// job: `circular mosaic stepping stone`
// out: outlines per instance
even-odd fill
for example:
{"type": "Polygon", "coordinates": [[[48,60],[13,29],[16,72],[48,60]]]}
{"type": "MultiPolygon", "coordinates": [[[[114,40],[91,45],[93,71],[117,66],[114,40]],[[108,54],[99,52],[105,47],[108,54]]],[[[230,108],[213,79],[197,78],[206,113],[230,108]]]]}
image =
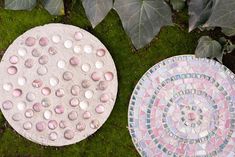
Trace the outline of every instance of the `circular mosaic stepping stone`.
{"type": "Polygon", "coordinates": [[[10,124],[19,134],[32,141],[43,145],[60,146],[72,144],[80,141],[97,131],[107,119],[111,112],[115,102],[117,91],[117,74],[115,66],[111,56],[106,48],[99,40],[89,33],[84,30],[73,26],[60,24],[51,24],[31,29],[16,39],[7,50],[2,59],[0,66],[0,95],[1,99],[0,106],[5,117],[10,124]]]}
{"type": "Polygon", "coordinates": [[[192,55],[186,55],[184,56],[176,56],[165,60],[155,65],[145,73],[136,86],[132,95],[129,106],[129,130],[136,148],[142,156],[151,157],[164,157],[171,156],[175,157],[190,156],[207,157],[211,156],[226,157],[230,157],[235,156],[234,150],[235,146],[235,95],[235,76],[228,68],[213,60],[196,58],[192,55]]]}

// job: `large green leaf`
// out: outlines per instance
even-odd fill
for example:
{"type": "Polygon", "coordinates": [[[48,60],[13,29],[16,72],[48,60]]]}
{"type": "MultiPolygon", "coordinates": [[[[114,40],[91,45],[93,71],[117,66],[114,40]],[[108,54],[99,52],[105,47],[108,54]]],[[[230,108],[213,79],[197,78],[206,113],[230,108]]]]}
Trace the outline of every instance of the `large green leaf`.
{"type": "Polygon", "coordinates": [[[214,40],[207,36],[202,36],[199,40],[195,53],[196,57],[203,58],[207,57],[212,58],[216,58],[221,62],[222,62],[222,58],[223,54],[222,51],[222,47],[218,41],[214,40]]]}
{"type": "Polygon", "coordinates": [[[214,1],[215,0],[189,0],[188,5],[189,14],[190,18],[189,19],[189,32],[198,27],[199,26],[203,25],[209,18],[211,14],[214,1]]]}
{"type": "Polygon", "coordinates": [[[144,47],[146,44],[150,43],[153,38],[154,38],[156,34],[158,34],[162,26],[168,25],[172,24],[171,10],[164,0],[115,0],[114,7],[115,9],[118,13],[121,19],[123,27],[132,40],[132,42],[137,49],[144,47]]]}
{"type": "Polygon", "coordinates": [[[221,27],[227,30],[234,30],[235,28],[235,0],[216,0],[215,6],[213,8],[212,13],[209,19],[204,26],[204,27],[213,26],[221,27]]]}
{"type": "Polygon", "coordinates": [[[45,8],[50,14],[55,15],[64,15],[64,5],[63,0],[44,0],[44,6],[45,8]]]}
{"type": "Polygon", "coordinates": [[[112,8],[113,6],[113,0],[82,0],[82,3],[85,10],[87,16],[93,27],[93,28],[101,22],[112,8]]]}
{"type": "Polygon", "coordinates": [[[36,4],[36,0],[5,0],[5,9],[18,10],[32,10],[36,4]]]}

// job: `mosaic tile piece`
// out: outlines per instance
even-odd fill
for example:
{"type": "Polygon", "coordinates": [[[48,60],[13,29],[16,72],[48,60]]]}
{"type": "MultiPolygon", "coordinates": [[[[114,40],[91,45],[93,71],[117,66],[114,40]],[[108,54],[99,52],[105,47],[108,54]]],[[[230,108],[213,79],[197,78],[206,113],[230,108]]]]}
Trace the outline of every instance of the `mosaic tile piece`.
{"type": "Polygon", "coordinates": [[[0,64],[0,98],[0,107],[6,119],[9,123],[19,134],[32,141],[43,145],[56,146],[62,146],[72,144],[81,141],[97,131],[102,126],[109,116],[113,108],[115,102],[117,91],[117,74],[115,65],[110,54],[103,44],[95,37],[86,31],[74,26],[59,24],[51,24],[43,26],[36,27],[28,31],[16,39],[10,46],[5,53],[0,64]]]}
{"type": "Polygon", "coordinates": [[[193,156],[202,157],[209,157],[213,156],[224,157],[230,157],[235,156],[235,132],[234,134],[235,126],[235,75],[227,68],[214,60],[206,59],[200,59],[196,58],[192,55],[183,55],[169,58],[158,63],[148,70],[139,81],[136,86],[130,99],[128,116],[129,126],[129,130],[133,143],[140,154],[144,157],[166,157],[171,156],[176,157],[180,157],[184,156],[189,157],[193,156]]]}

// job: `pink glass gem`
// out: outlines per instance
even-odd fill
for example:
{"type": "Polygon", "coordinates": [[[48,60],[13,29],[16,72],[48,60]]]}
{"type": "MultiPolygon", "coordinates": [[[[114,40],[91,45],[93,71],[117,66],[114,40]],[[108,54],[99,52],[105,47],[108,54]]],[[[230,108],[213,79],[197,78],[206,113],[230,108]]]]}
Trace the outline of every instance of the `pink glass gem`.
{"type": "Polygon", "coordinates": [[[81,84],[83,88],[87,88],[90,87],[91,84],[89,80],[83,80],[81,84]]]}
{"type": "Polygon", "coordinates": [[[56,114],[60,114],[64,113],[64,107],[61,105],[57,105],[54,110],[56,114]]]}
{"type": "Polygon", "coordinates": [[[12,64],[17,64],[19,60],[17,56],[14,55],[9,58],[9,62],[12,64]]]}
{"type": "Polygon", "coordinates": [[[32,56],[37,57],[38,57],[42,54],[41,53],[39,50],[35,49],[33,49],[31,53],[32,53],[32,56]]]}
{"type": "Polygon", "coordinates": [[[92,80],[95,81],[99,81],[101,79],[101,75],[103,75],[99,72],[93,72],[91,76],[92,80]]]}
{"type": "Polygon", "coordinates": [[[71,90],[71,94],[75,96],[78,96],[80,91],[80,87],[77,85],[73,85],[75,86],[72,86],[71,90]]]}
{"type": "Polygon", "coordinates": [[[42,99],[41,103],[43,107],[48,107],[52,104],[51,103],[50,99],[46,98],[45,98],[43,99],[42,99]]]}
{"type": "Polygon", "coordinates": [[[64,137],[68,140],[69,140],[73,139],[75,135],[74,132],[75,131],[70,130],[66,130],[64,133],[64,137]]]}
{"type": "Polygon", "coordinates": [[[25,45],[29,46],[30,47],[35,45],[36,41],[37,40],[33,37],[28,37],[25,41],[25,45]]]}
{"type": "Polygon", "coordinates": [[[108,94],[102,94],[100,98],[100,101],[104,103],[108,101],[109,101],[110,98],[108,94]]]}
{"type": "Polygon", "coordinates": [[[26,97],[27,101],[32,102],[36,99],[36,95],[34,93],[30,92],[28,93],[27,93],[26,97]]]}
{"type": "Polygon", "coordinates": [[[32,118],[34,114],[33,110],[31,109],[27,109],[25,113],[25,117],[28,118],[32,118]]]}
{"type": "Polygon", "coordinates": [[[8,110],[12,109],[13,105],[13,103],[11,101],[7,100],[8,101],[4,101],[2,104],[2,106],[4,110],[8,110]]]}
{"type": "Polygon", "coordinates": [[[109,81],[113,80],[113,78],[114,76],[112,72],[107,72],[104,74],[105,80],[109,81]]]}
{"type": "Polygon", "coordinates": [[[84,111],[83,118],[85,119],[89,119],[91,117],[91,113],[87,111],[85,113],[84,111]]]}
{"type": "Polygon", "coordinates": [[[94,120],[92,120],[90,124],[90,127],[93,129],[97,129],[100,125],[99,121],[96,119],[94,120]]]}
{"type": "Polygon", "coordinates": [[[20,97],[22,94],[22,90],[20,89],[14,89],[12,94],[13,94],[14,97],[20,97]]]}
{"type": "Polygon", "coordinates": [[[17,73],[17,68],[14,66],[10,66],[10,68],[9,66],[7,70],[8,74],[13,75],[17,73]]]}
{"type": "Polygon", "coordinates": [[[188,114],[188,120],[193,121],[197,118],[196,117],[195,113],[191,112],[189,113],[188,114]]]}
{"type": "Polygon", "coordinates": [[[30,68],[32,68],[34,64],[34,60],[32,59],[27,59],[25,62],[25,67],[30,68]]]}
{"type": "Polygon", "coordinates": [[[43,65],[48,63],[49,58],[47,57],[49,56],[44,55],[42,56],[38,59],[39,64],[43,65]]]}
{"type": "Polygon", "coordinates": [[[16,121],[20,121],[22,119],[22,115],[19,113],[15,113],[12,117],[13,120],[16,121]]]}
{"type": "Polygon", "coordinates": [[[80,62],[78,57],[72,57],[69,62],[71,62],[69,63],[73,66],[75,66],[79,65],[80,62]]]}
{"type": "Polygon", "coordinates": [[[55,95],[58,97],[63,97],[65,95],[65,91],[62,89],[58,89],[57,91],[56,89],[55,95]]]}
{"type": "Polygon", "coordinates": [[[48,53],[51,55],[55,55],[57,52],[57,50],[55,48],[51,47],[48,49],[48,53]]]}
{"type": "Polygon", "coordinates": [[[35,88],[40,88],[42,86],[43,82],[40,80],[37,79],[32,82],[32,86],[35,88]]]}
{"type": "Polygon", "coordinates": [[[61,120],[59,124],[60,128],[62,128],[63,129],[67,127],[68,125],[66,121],[62,120],[62,122],[61,120]]]}
{"type": "Polygon", "coordinates": [[[86,126],[84,123],[80,122],[76,125],[77,130],[81,132],[81,131],[85,130],[86,126]]]}
{"type": "Polygon", "coordinates": [[[45,46],[47,46],[49,41],[47,37],[42,37],[41,39],[40,37],[39,44],[44,47],[45,46]]]}
{"type": "Polygon", "coordinates": [[[38,68],[37,71],[38,75],[42,75],[40,76],[46,75],[48,71],[47,67],[43,66],[42,66],[38,68]]]}
{"type": "Polygon", "coordinates": [[[48,123],[48,128],[52,130],[56,129],[58,126],[58,124],[56,120],[50,120],[48,123]]]}
{"type": "Polygon", "coordinates": [[[98,90],[102,90],[103,91],[107,89],[108,85],[108,83],[104,81],[100,81],[97,88],[98,90]]]}
{"type": "Polygon", "coordinates": [[[80,40],[83,38],[83,34],[80,32],[76,32],[74,35],[75,40],[79,41],[80,40]]]}
{"type": "Polygon", "coordinates": [[[49,134],[49,138],[51,141],[55,141],[58,137],[58,134],[55,132],[53,132],[49,134]]]}
{"type": "Polygon", "coordinates": [[[41,103],[35,103],[33,106],[34,111],[38,112],[42,111],[43,107],[41,103]]]}
{"type": "Polygon", "coordinates": [[[26,130],[30,130],[32,127],[32,123],[30,122],[26,122],[23,124],[23,128],[26,130]]]}
{"type": "Polygon", "coordinates": [[[98,49],[96,53],[97,56],[102,57],[105,55],[106,51],[103,49],[98,49]]]}
{"type": "Polygon", "coordinates": [[[102,106],[101,104],[97,106],[96,109],[95,109],[98,114],[102,114],[103,113],[105,109],[103,105],[102,106]]]}
{"type": "Polygon", "coordinates": [[[46,123],[43,121],[36,123],[36,127],[37,131],[41,132],[45,130],[46,128],[46,123]]]}
{"type": "Polygon", "coordinates": [[[77,119],[78,117],[78,113],[75,111],[71,111],[68,115],[69,120],[73,121],[77,119]]]}
{"type": "Polygon", "coordinates": [[[44,87],[43,89],[42,87],[41,93],[45,96],[47,96],[51,94],[51,89],[48,87],[44,87]]]}
{"type": "Polygon", "coordinates": [[[69,81],[72,80],[73,76],[73,74],[71,72],[67,71],[63,73],[63,77],[65,81],[69,81]]]}
{"type": "Polygon", "coordinates": [[[78,106],[80,102],[79,99],[75,98],[73,98],[70,100],[70,104],[73,108],[74,107],[78,106]]]}

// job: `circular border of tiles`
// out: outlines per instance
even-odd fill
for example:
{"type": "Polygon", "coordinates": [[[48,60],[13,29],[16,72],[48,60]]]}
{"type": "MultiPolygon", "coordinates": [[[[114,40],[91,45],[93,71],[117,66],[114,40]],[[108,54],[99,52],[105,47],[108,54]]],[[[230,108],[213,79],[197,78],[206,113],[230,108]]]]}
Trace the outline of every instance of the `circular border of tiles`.
{"type": "Polygon", "coordinates": [[[235,126],[235,76],[233,72],[223,65],[216,61],[204,58],[197,58],[193,55],[181,55],[165,59],[152,67],[144,74],[137,84],[133,92],[129,103],[128,118],[128,128],[134,144],[140,155],[144,157],[162,157],[171,156],[175,157],[186,156],[234,156],[235,132],[234,134],[235,126]]]}

